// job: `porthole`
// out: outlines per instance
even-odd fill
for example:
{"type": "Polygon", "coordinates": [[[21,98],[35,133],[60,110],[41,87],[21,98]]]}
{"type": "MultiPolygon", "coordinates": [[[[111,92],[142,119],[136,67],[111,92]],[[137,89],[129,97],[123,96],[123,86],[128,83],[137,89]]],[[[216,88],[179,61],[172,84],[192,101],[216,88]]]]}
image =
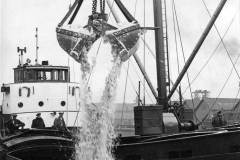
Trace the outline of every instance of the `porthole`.
{"type": "Polygon", "coordinates": [[[23,107],[23,103],[21,102],[19,102],[18,105],[19,108],[22,108],[23,107]]]}
{"type": "Polygon", "coordinates": [[[61,106],[65,106],[66,104],[66,102],[65,101],[61,101],[61,106]]]}
{"type": "Polygon", "coordinates": [[[41,107],[45,104],[43,103],[45,102],[41,101],[37,104],[41,107]]]}

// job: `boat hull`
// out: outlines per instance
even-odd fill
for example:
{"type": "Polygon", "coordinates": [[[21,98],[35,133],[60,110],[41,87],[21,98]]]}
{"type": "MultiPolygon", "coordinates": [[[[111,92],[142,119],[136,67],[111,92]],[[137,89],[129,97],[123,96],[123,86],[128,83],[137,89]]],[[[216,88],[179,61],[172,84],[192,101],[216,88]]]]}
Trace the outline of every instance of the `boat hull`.
{"type": "Polygon", "coordinates": [[[70,160],[73,158],[74,154],[74,141],[71,135],[67,133],[48,129],[50,130],[32,130],[24,131],[8,138],[3,140],[2,144],[7,148],[5,152],[6,156],[7,155],[5,159],[13,159],[15,158],[21,160],[70,160]]]}
{"type": "MultiPolygon", "coordinates": [[[[155,135],[149,136],[141,136],[123,137],[119,139],[119,144],[114,148],[114,152],[116,159],[123,160],[167,160],[171,159],[182,160],[240,160],[240,131],[237,127],[236,129],[218,131],[198,132],[185,133],[162,136],[155,135]]],[[[74,139],[65,135],[62,133],[46,132],[45,136],[34,133],[35,134],[25,134],[3,141],[3,143],[7,148],[6,154],[12,158],[14,157],[20,160],[74,160],[74,139]]]]}
{"type": "Polygon", "coordinates": [[[117,147],[115,152],[117,158],[125,160],[130,159],[142,160],[140,159],[148,160],[154,160],[177,159],[181,159],[198,160],[207,159],[211,160],[215,159],[219,160],[220,159],[236,159],[240,159],[240,141],[239,143],[240,135],[240,130],[236,130],[234,131],[220,131],[198,132],[179,134],[169,136],[157,137],[140,137],[121,139],[126,142],[124,142],[117,147]],[[125,143],[129,141],[133,141],[129,143],[125,143]]]}

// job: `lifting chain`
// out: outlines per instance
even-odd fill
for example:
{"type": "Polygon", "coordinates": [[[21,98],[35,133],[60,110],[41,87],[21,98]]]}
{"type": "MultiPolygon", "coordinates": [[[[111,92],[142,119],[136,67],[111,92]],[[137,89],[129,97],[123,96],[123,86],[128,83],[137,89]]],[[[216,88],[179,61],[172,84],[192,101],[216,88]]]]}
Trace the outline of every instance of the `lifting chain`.
{"type": "Polygon", "coordinates": [[[93,0],[92,3],[92,14],[96,14],[97,6],[97,0],[93,0]]]}
{"type": "Polygon", "coordinates": [[[104,15],[105,11],[105,0],[100,0],[100,7],[101,13],[103,13],[104,15]]]}
{"type": "MultiPolygon", "coordinates": [[[[96,14],[97,10],[97,0],[93,0],[92,3],[92,14],[96,14]]],[[[105,0],[100,0],[100,9],[101,13],[105,13],[105,0]]]]}

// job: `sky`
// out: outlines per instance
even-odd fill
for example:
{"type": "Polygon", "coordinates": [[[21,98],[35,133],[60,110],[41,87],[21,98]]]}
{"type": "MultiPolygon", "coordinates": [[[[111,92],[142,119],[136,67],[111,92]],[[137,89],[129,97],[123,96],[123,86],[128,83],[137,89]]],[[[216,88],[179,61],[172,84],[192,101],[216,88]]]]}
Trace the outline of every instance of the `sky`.
{"type": "MultiPolygon", "coordinates": [[[[27,47],[27,53],[24,58],[30,58],[34,63],[35,53],[35,26],[39,29],[39,60],[49,60],[50,65],[69,65],[71,69],[71,81],[76,82],[80,82],[80,65],[67,55],[60,47],[57,42],[55,29],[68,10],[69,5],[73,3],[73,0],[37,0],[1,0],[1,4],[0,47],[1,51],[0,56],[0,84],[13,82],[13,72],[12,68],[16,67],[18,63],[18,58],[17,47],[27,47]]],[[[202,33],[210,18],[201,0],[175,0],[178,16],[184,51],[186,59],[189,56],[202,33]]],[[[217,97],[232,67],[231,63],[223,46],[221,44],[212,59],[197,79],[191,86],[192,91],[199,89],[206,90],[210,90],[210,97],[217,97]]],[[[232,0],[227,2],[223,10],[216,23],[216,25],[222,36],[230,24],[232,18],[236,15],[232,24],[224,39],[226,47],[233,61],[239,56],[239,46],[240,42],[239,38],[240,26],[240,4],[239,0],[232,0]]],[[[88,54],[97,58],[97,62],[90,81],[94,101],[99,101],[105,84],[105,79],[111,68],[111,53],[109,44],[105,44],[101,45],[98,56],[96,57],[97,49],[100,42],[100,39],[94,45],[88,54]]],[[[191,66],[188,72],[190,81],[194,79],[194,77],[216,47],[220,40],[216,31],[212,29],[191,66]]],[[[122,0],[126,7],[136,18],[143,27],[144,25],[144,12],[145,14],[145,26],[153,27],[153,16],[152,1],[146,0],[144,8],[144,0],[122,0]]],[[[178,73],[173,29],[172,0],[167,0],[168,29],[169,33],[169,43],[170,65],[171,78],[173,82],[176,80],[178,73]]],[[[134,102],[136,98],[136,93],[138,86],[138,81],[143,79],[143,78],[132,56],[129,61],[129,68],[126,98],[126,102],[134,102]]],[[[220,97],[235,98],[239,87],[239,78],[234,71],[220,97]]],[[[145,47],[145,68],[156,89],[156,77],[154,57],[150,54],[149,50],[145,47]]],[[[73,25],[86,25],[87,19],[91,12],[91,1],[85,0],[73,25]]],[[[116,101],[121,103],[124,98],[124,91],[126,79],[128,62],[124,62],[119,80],[116,101]]],[[[155,51],[154,34],[152,30],[145,33],[145,39],[153,51],[155,51]]],[[[221,0],[205,0],[207,6],[212,14],[221,0]]],[[[146,87],[146,101],[149,103],[155,103],[154,99],[148,87],[146,87]]],[[[144,46],[141,41],[137,54],[142,58],[144,57],[144,46]]],[[[178,46],[180,63],[180,68],[183,67],[184,62],[180,47],[178,46]]],[[[182,82],[183,91],[188,85],[186,75],[182,82]]],[[[184,94],[185,99],[190,98],[189,89],[184,94]]],[[[236,64],[236,68],[240,74],[240,60],[236,64]]],[[[123,22],[126,21],[119,11],[117,10],[123,22]]],[[[115,24],[111,15],[109,22],[115,24]]],[[[106,9],[109,14],[108,6],[106,9]]],[[[177,98],[176,94],[173,98],[177,98]]]]}

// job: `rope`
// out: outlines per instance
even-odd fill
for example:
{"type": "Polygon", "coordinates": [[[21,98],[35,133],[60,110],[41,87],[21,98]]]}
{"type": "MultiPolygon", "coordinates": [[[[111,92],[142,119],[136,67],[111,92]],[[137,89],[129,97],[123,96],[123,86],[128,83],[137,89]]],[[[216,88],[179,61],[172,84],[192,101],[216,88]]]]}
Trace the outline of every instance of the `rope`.
{"type": "MultiPolygon", "coordinates": [[[[218,44],[211,54],[207,60],[196,75],[191,82],[191,85],[195,82],[198,77],[208,64],[212,58],[215,54],[221,43],[221,39],[218,44]]],[[[234,17],[232,18],[230,23],[227,28],[227,29],[224,34],[223,36],[223,40],[224,39],[233,23],[235,19],[237,14],[235,13],[234,17]]],[[[183,92],[183,94],[185,94],[188,88],[189,87],[186,87],[183,92]]]]}
{"type": "MultiPolygon", "coordinates": [[[[221,36],[219,31],[216,25],[214,23],[214,27],[217,32],[218,35],[221,41],[224,48],[225,49],[228,56],[230,60],[237,75],[240,80],[240,76],[233,61],[227,48],[226,47],[226,46],[222,38],[222,36],[221,36]]],[[[208,9],[206,4],[204,0],[202,0],[203,3],[211,19],[211,17],[212,17],[210,12],[209,9],[208,9]]]]}

